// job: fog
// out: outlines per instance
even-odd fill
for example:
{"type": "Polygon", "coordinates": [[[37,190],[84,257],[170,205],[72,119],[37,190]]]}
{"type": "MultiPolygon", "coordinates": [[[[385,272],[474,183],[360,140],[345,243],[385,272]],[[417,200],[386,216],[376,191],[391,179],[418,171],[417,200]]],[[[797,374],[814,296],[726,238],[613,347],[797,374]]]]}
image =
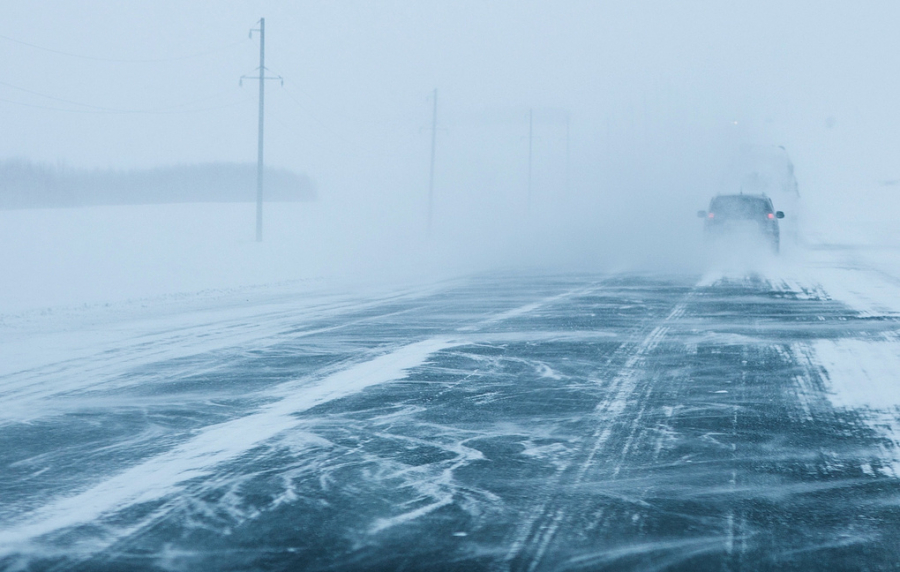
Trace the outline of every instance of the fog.
{"type": "MultiPolygon", "coordinates": [[[[857,241],[896,244],[891,229],[897,211],[897,81],[890,62],[900,43],[892,27],[900,8],[888,2],[851,5],[771,2],[526,2],[159,2],[145,3],[40,1],[4,6],[0,43],[4,54],[0,84],[1,158],[85,170],[123,171],[255,161],[257,145],[257,83],[240,77],[257,75],[259,36],[247,37],[260,17],[266,17],[266,68],[284,81],[266,82],[265,164],[311,179],[318,197],[315,202],[265,205],[265,241],[253,244],[254,208],[153,209],[135,212],[64,210],[3,213],[4,263],[19,272],[6,289],[33,293],[32,284],[81,279],[84,292],[109,292],[110,275],[130,275],[129,284],[111,288],[122,296],[338,274],[440,276],[504,268],[526,268],[532,271],[631,269],[695,273],[705,266],[696,214],[716,193],[735,193],[779,161],[793,166],[800,199],[767,189],[801,243],[857,241]],[[427,222],[433,90],[438,96],[432,229],[427,222]],[[95,270],[88,278],[71,263],[75,248],[95,270]],[[105,222],[125,217],[137,221],[122,228],[105,222]],[[159,286],[142,291],[137,274],[159,286]],[[529,116],[532,122],[530,194],[529,200],[529,116]],[[119,263],[104,266],[110,247],[119,263]]],[[[29,303],[63,301],[53,296],[29,303]]]]}

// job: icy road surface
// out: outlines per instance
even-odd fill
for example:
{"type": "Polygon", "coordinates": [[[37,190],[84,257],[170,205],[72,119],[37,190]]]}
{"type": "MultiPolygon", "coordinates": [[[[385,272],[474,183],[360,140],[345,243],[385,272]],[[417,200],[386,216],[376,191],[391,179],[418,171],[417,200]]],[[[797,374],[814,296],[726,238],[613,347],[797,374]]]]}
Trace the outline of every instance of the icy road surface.
{"type": "Polygon", "coordinates": [[[900,557],[900,280],[859,262],[848,264],[842,253],[821,252],[803,268],[684,276],[608,275],[538,277],[484,276],[377,296],[300,296],[286,288],[170,305],[166,311],[133,307],[87,310],[64,315],[7,317],[2,325],[0,377],[0,567],[9,570],[736,570],[896,570],[900,557]]]}

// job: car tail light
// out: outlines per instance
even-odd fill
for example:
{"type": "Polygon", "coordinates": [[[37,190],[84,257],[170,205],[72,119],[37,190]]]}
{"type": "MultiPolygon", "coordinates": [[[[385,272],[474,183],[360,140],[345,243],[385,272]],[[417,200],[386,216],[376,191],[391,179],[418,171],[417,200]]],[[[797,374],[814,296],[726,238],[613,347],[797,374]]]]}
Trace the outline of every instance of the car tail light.
{"type": "Polygon", "coordinates": [[[707,216],[708,216],[709,219],[713,219],[715,215],[714,214],[713,212],[709,212],[707,216]]]}
{"type": "Polygon", "coordinates": [[[767,216],[768,219],[774,219],[775,217],[774,213],[768,213],[767,216]]]}

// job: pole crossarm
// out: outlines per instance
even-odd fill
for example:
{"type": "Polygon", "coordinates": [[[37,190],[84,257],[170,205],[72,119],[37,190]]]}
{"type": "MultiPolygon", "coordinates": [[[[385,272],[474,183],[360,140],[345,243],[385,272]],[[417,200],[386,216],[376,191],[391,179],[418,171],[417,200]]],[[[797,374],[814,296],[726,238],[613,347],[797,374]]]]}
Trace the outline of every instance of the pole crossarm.
{"type": "Polygon", "coordinates": [[[244,75],[239,78],[239,85],[242,86],[244,80],[276,80],[280,81],[281,86],[283,87],[284,81],[282,76],[262,76],[264,77],[256,76],[250,76],[244,75]]]}

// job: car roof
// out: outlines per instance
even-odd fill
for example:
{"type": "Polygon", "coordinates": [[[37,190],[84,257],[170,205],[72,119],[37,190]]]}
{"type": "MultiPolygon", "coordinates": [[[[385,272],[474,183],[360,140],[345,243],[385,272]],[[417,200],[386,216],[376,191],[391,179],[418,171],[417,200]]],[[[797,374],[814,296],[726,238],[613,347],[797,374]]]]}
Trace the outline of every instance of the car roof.
{"type": "Polygon", "coordinates": [[[712,198],[710,202],[713,203],[718,199],[725,199],[730,201],[735,200],[739,200],[745,202],[755,202],[762,201],[768,204],[771,204],[771,200],[767,195],[763,194],[751,195],[753,194],[726,194],[728,195],[719,194],[712,198]]]}
{"type": "Polygon", "coordinates": [[[768,196],[764,194],[742,194],[718,194],[715,198],[725,197],[732,198],[739,198],[761,200],[770,200],[768,196]]]}

